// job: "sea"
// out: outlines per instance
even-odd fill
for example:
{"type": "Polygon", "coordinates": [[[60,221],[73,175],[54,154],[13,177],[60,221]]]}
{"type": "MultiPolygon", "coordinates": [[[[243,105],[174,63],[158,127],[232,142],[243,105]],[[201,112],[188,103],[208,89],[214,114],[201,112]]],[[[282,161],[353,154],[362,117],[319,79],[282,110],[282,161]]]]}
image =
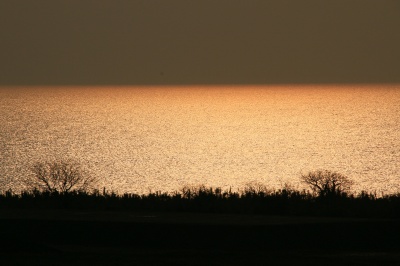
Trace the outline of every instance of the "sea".
{"type": "Polygon", "coordinates": [[[92,86],[0,87],[0,189],[17,191],[25,188],[22,180],[31,174],[34,163],[64,160],[80,164],[85,173],[97,177],[99,189],[121,193],[171,192],[180,190],[184,187],[202,185],[234,190],[240,190],[250,185],[262,185],[272,189],[278,189],[288,185],[297,189],[307,188],[300,180],[301,175],[312,171],[325,169],[342,173],[353,180],[355,191],[365,190],[379,194],[400,193],[400,85],[269,85],[209,86],[92,86]]]}

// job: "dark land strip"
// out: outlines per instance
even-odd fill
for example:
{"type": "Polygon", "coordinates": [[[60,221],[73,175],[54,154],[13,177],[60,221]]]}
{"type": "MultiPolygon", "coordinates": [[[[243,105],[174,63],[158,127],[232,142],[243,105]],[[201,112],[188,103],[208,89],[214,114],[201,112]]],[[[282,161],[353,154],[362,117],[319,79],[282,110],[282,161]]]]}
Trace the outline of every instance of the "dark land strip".
{"type": "Polygon", "coordinates": [[[3,210],[0,216],[0,265],[246,265],[339,265],[400,265],[400,220],[296,217],[182,213],[90,212],[42,210],[35,211],[22,210],[3,210]]]}

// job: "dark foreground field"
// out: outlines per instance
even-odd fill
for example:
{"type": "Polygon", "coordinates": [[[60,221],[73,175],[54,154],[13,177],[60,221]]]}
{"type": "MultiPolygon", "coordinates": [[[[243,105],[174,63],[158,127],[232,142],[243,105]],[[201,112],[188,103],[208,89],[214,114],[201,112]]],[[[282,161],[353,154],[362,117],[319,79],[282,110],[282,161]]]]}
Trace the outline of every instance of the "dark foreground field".
{"type": "Polygon", "coordinates": [[[400,220],[292,217],[216,214],[164,213],[111,212],[39,210],[0,210],[0,265],[400,265],[400,220]]]}

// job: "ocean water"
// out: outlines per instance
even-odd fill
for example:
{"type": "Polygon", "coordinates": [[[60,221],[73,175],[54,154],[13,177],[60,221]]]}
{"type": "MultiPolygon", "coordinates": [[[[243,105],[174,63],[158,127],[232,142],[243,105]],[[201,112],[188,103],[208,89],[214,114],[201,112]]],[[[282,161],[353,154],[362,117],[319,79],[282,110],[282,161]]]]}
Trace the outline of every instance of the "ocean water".
{"type": "Polygon", "coordinates": [[[21,189],[20,180],[29,174],[33,163],[56,160],[72,160],[81,163],[87,172],[100,178],[99,186],[121,193],[127,192],[144,193],[151,191],[177,191],[186,185],[200,185],[237,189],[249,184],[261,183],[277,189],[287,182],[298,188],[304,188],[299,181],[300,174],[317,169],[326,169],[340,172],[347,175],[355,181],[354,189],[390,193],[400,191],[400,86],[245,86],[113,87],[94,87],[0,88],[0,167],[1,189],[21,189]]]}

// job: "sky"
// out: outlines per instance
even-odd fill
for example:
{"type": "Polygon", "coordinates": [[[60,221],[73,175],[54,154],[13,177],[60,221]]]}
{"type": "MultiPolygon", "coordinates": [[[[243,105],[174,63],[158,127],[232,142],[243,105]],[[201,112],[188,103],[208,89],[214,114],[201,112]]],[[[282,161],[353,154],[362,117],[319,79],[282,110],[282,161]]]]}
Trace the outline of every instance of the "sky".
{"type": "Polygon", "coordinates": [[[394,0],[215,0],[0,0],[0,85],[150,85],[205,84],[315,84],[400,83],[400,1],[394,0]]]}

